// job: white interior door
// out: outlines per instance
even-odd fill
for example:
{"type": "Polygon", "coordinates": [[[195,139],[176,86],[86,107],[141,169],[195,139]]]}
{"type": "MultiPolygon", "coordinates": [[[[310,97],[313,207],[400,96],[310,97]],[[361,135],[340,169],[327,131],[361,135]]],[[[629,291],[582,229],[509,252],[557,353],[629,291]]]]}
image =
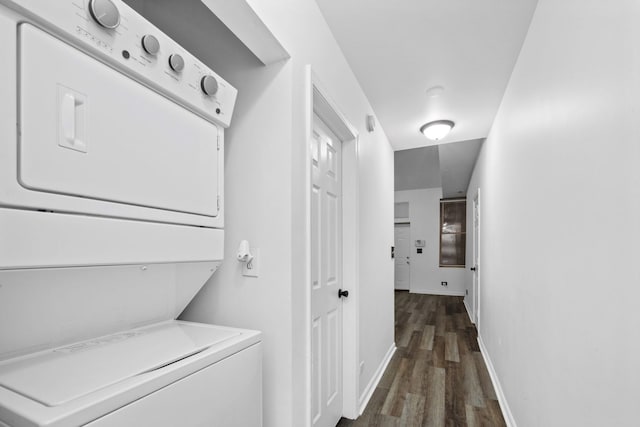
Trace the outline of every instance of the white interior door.
{"type": "Polygon", "coordinates": [[[311,418],[313,427],[335,427],[342,415],[342,306],[338,291],[342,285],[342,249],[341,158],[341,142],[319,117],[314,115],[313,133],[311,140],[311,282],[311,385],[312,389],[311,418]]]}
{"type": "Polygon", "coordinates": [[[395,251],[395,290],[410,290],[410,284],[410,224],[396,224],[395,227],[394,239],[395,251]]]}
{"type": "Polygon", "coordinates": [[[480,236],[480,231],[479,190],[473,202],[473,264],[472,268],[473,276],[473,303],[474,321],[478,327],[480,306],[479,287],[479,274],[480,252],[479,240],[480,236]]]}

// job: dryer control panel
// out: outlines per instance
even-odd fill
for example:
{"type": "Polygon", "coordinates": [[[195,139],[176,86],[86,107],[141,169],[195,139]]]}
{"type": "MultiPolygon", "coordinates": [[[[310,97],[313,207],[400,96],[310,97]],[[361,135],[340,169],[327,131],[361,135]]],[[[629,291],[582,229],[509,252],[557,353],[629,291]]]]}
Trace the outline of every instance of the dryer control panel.
{"type": "Polygon", "coordinates": [[[1,2],[29,17],[48,30],[129,76],[141,82],[208,120],[228,128],[230,123],[237,94],[237,90],[213,71],[120,0],[59,0],[53,1],[31,0],[1,0],[1,2]]]}

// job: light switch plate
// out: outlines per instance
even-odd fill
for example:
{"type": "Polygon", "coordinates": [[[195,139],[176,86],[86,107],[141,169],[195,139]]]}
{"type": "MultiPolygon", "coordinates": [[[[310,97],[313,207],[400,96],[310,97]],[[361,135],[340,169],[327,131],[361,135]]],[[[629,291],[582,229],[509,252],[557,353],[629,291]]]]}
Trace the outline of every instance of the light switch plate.
{"type": "Polygon", "coordinates": [[[250,253],[254,256],[250,263],[243,263],[242,272],[243,276],[252,277],[258,277],[259,273],[260,257],[260,250],[257,248],[250,248],[250,253]]]}

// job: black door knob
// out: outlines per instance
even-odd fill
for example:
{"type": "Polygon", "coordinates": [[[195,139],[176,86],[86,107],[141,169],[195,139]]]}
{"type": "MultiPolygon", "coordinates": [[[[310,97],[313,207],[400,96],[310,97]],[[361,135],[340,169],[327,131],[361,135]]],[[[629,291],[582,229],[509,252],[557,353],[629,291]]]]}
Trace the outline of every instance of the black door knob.
{"type": "Polygon", "coordinates": [[[472,271],[476,271],[476,267],[471,267],[470,270],[472,271]]]}
{"type": "Polygon", "coordinates": [[[350,296],[349,295],[349,292],[346,290],[339,289],[338,294],[339,298],[346,297],[350,296]]]}

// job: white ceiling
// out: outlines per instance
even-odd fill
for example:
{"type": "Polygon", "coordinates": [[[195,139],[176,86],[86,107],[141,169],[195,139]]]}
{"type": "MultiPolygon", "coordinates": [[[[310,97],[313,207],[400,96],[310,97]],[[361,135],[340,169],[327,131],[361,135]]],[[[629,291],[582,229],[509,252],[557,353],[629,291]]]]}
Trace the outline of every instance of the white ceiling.
{"type": "Polygon", "coordinates": [[[430,120],[452,119],[457,125],[441,143],[481,139],[487,136],[527,31],[537,0],[347,0],[316,0],[355,74],[362,86],[395,150],[414,148],[432,144],[418,132],[419,127],[430,120]],[[443,87],[432,96],[426,91],[433,87],[443,87]]]}

